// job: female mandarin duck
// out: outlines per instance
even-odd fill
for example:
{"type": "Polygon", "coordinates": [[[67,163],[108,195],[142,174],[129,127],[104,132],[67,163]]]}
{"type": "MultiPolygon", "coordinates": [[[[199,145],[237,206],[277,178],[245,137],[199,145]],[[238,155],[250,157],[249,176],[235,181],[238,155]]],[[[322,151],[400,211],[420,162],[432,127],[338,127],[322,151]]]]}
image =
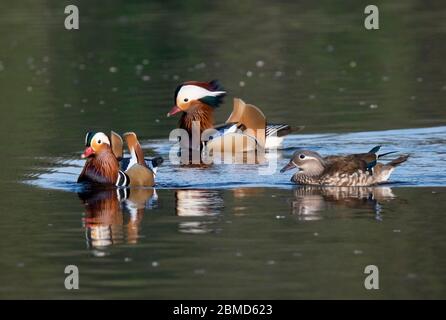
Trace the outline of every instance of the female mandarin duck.
{"type": "Polygon", "coordinates": [[[86,148],[81,157],[87,159],[84,167],[78,179],[78,182],[86,182],[107,185],[114,185],[119,187],[148,186],[154,186],[155,180],[156,167],[162,163],[162,158],[158,157],[151,160],[144,159],[143,151],[138,141],[135,133],[129,132],[123,135],[131,154],[131,158],[123,158],[122,144],[122,140],[120,136],[112,131],[111,135],[111,139],[105,134],[101,132],[96,133],[88,132],[85,141],[86,148]]]}
{"type": "MultiPolygon", "coordinates": [[[[166,116],[171,116],[180,112],[182,113],[179,123],[179,127],[186,130],[191,138],[194,128],[194,121],[199,123],[199,131],[201,144],[200,149],[204,145],[210,148],[221,151],[230,151],[225,148],[233,149],[232,152],[242,152],[255,150],[259,148],[269,148],[279,146],[284,136],[291,132],[290,126],[285,124],[267,124],[266,118],[262,111],[256,106],[244,103],[241,99],[235,98],[232,112],[225,124],[214,126],[213,112],[221,104],[226,93],[217,80],[208,82],[188,81],[178,86],[175,92],[174,99],[175,105],[166,116]]],[[[190,140],[187,145],[190,147],[190,140]]]]}
{"type": "Polygon", "coordinates": [[[303,185],[345,186],[370,186],[382,183],[387,182],[395,167],[406,161],[409,156],[405,155],[399,157],[385,164],[377,162],[379,158],[394,152],[390,152],[385,154],[376,155],[381,146],[377,146],[367,153],[341,156],[331,156],[323,157],[316,152],[305,150],[299,150],[294,153],[293,157],[290,161],[281,171],[281,173],[296,167],[301,170],[293,175],[290,181],[303,185]]]}

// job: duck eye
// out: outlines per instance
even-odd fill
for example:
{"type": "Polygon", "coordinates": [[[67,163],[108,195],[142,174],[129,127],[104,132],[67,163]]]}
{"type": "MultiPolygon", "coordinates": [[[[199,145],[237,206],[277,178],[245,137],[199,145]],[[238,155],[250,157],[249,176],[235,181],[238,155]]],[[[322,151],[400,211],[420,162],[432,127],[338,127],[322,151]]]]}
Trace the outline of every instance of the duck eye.
{"type": "Polygon", "coordinates": [[[185,97],[184,102],[188,102],[189,100],[190,99],[186,98],[185,97]]]}
{"type": "Polygon", "coordinates": [[[305,155],[304,154],[300,154],[299,158],[301,159],[305,159],[305,155]]]}
{"type": "Polygon", "coordinates": [[[97,143],[100,144],[101,144],[101,140],[98,140],[97,143]]]}

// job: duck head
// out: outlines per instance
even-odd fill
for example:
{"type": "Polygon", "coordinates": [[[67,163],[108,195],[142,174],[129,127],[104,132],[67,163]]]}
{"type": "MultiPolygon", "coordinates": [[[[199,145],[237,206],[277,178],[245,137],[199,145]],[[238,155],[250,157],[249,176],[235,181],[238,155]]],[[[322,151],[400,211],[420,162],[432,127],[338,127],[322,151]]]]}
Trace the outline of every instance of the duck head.
{"type": "Polygon", "coordinates": [[[299,150],[294,153],[292,158],[288,164],[283,167],[280,171],[282,173],[286,171],[290,170],[294,168],[298,168],[303,174],[310,176],[316,176],[321,174],[325,169],[325,165],[324,160],[317,152],[306,150],[299,150]]]}
{"type": "Polygon", "coordinates": [[[226,93],[217,80],[213,80],[209,82],[188,81],[183,83],[176,88],[174,96],[174,105],[167,115],[168,117],[180,112],[191,113],[195,111],[201,105],[206,105],[213,108],[217,107],[221,104],[226,93]]]}
{"type": "Polygon", "coordinates": [[[86,148],[84,152],[81,156],[84,160],[84,158],[89,158],[101,153],[107,150],[111,150],[110,140],[109,139],[107,135],[101,132],[88,132],[86,135],[85,140],[85,144],[86,148]]]}

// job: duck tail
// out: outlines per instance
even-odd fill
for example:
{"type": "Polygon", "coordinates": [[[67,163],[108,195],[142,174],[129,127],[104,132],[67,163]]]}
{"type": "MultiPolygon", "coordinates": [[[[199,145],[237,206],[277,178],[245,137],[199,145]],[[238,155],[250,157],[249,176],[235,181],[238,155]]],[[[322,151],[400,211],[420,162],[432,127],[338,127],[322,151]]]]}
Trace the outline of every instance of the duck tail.
{"type": "Polygon", "coordinates": [[[390,166],[395,167],[407,161],[409,157],[409,155],[407,154],[405,155],[403,155],[393,160],[386,164],[386,165],[390,166]]]}
{"type": "Polygon", "coordinates": [[[156,174],[157,172],[158,167],[164,162],[164,160],[163,158],[159,156],[160,157],[155,157],[150,159],[146,159],[146,164],[148,168],[152,170],[152,172],[156,174]]]}
{"type": "Polygon", "coordinates": [[[135,133],[133,132],[127,132],[123,134],[123,135],[128,147],[131,154],[131,162],[133,163],[137,163],[145,167],[146,167],[146,165],[143,152],[139,142],[135,133]]]}
{"type": "Polygon", "coordinates": [[[161,156],[150,159],[151,166],[154,168],[159,167],[164,161],[164,160],[161,156]]]}
{"type": "Polygon", "coordinates": [[[373,174],[375,178],[376,183],[382,183],[387,182],[391,174],[395,169],[397,166],[405,162],[409,157],[409,155],[403,155],[385,164],[380,164],[382,163],[377,164],[375,168],[374,169],[373,174]]]}
{"type": "Polygon", "coordinates": [[[381,154],[377,154],[381,147],[381,145],[377,145],[368,152],[368,154],[372,154],[375,155],[375,159],[367,164],[367,169],[371,174],[371,169],[376,166],[377,162],[377,160],[387,155],[392,154],[397,152],[398,151],[393,151],[381,154]]]}

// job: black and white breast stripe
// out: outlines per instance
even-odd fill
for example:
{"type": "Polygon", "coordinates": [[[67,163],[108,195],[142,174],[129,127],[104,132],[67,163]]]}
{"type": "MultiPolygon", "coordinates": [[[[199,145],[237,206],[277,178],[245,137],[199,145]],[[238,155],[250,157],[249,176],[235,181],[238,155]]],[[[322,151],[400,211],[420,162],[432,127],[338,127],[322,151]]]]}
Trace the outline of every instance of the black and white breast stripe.
{"type": "Polygon", "coordinates": [[[289,128],[289,126],[285,124],[267,124],[266,131],[266,135],[267,137],[273,135],[277,134],[280,130],[287,129],[289,128]]]}
{"type": "Polygon", "coordinates": [[[130,184],[130,180],[127,174],[124,172],[120,170],[118,172],[118,177],[115,185],[119,187],[126,187],[130,184]]]}
{"type": "Polygon", "coordinates": [[[130,192],[130,188],[118,188],[116,189],[118,200],[119,201],[125,201],[129,196],[130,192]]]}

